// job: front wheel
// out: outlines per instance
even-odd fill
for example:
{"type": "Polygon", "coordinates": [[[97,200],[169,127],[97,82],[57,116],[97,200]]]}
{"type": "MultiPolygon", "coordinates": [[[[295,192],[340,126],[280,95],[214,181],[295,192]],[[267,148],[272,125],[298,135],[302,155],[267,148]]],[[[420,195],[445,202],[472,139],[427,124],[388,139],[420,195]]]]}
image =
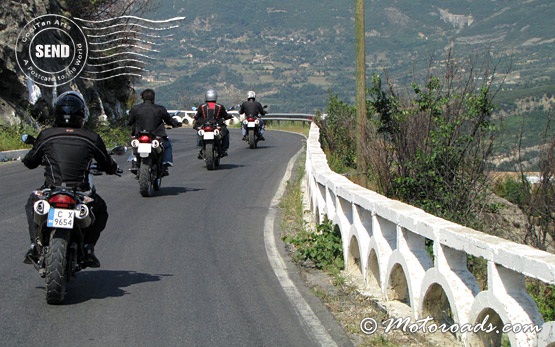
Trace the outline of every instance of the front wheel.
{"type": "Polygon", "coordinates": [[[59,304],[64,300],[66,283],[69,279],[70,273],[69,275],[67,263],[68,245],[69,232],[59,230],[55,230],[50,242],[48,250],[45,259],[46,277],[45,275],[46,287],[46,300],[48,304],[59,304]]]}

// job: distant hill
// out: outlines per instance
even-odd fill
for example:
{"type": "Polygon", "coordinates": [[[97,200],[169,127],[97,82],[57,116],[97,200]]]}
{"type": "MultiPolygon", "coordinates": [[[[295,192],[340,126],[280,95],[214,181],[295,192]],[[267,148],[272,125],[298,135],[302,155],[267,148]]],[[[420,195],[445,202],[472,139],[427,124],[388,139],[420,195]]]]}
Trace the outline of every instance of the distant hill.
{"type": "MultiPolygon", "coordinates": [[[[159,10],[151,17],[162,18],[186,16],[172,42],[163,46],[158,60],[148,68],[155,82],[138,86],[156,86],[160,100],[172,108],[189,108],[200,101],[206,88],[216,87],[225,106],[240,103],[250,88],[257,92],[262,102],[270,106],[270,112],[312,112],[325,109],[330,91],[351,102],[355,94],[354,1],[350,0],[240,0],[160,0],[159,10]]],[[[552,91],[555,84],[555,67],[553,55],[555,44],[554,26],[555,4],[552,0],[396,0],[365,1],[367,76],[387,70],[389,75],[401,83],[409,83],[415,71],[424,71],[432,56],[441,58],[449,48],[458,57],[487,56],[500,63],[498,73],[511,68],[504,91],[498,95],[500,103],[511,104],[517,96],[535,96],[539,89],[552,91]]]]}

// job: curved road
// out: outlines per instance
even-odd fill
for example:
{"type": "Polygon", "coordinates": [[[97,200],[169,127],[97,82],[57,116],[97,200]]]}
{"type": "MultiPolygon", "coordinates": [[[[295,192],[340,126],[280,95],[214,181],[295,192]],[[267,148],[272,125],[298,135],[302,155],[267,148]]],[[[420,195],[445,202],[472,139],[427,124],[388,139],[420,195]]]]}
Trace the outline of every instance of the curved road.
{"type": "MultiPolygon", "coordinates": [[[[202,160],[197,160],[196,133],[188,127],[168,131],[173,140],[175,166],[154,197],[141,198],[136,179],[126,171],[122,177],[99,175],[95,181],[98,191],[108,203],[110,220],[97,246],[97,254],[102,264],[101,268],[82,271],[69,284],[64,305],[46,305],[44,294],[44,283],[32,266],[23,264],[22,257],[29,243],[23,206],[31,190],[42,183],[42,169],[28,170],[19,161],[0,165],[0,218],[2,225],[0,236],[0,346],[118,346],[287,346],[352,345],[327,311],[302,284],[294,267],[286,259],[275,221],[275,195],[287,170],[289,161],[301,150],[303,138],[295,134],[269,131],[258,149],[250,150],[240,139],[240,129],[232,129],[230,154],[216,171],[207,171],[202,160]]],[[[128,167],[124,156],[116,158],[125,171],[128,167]]]]}

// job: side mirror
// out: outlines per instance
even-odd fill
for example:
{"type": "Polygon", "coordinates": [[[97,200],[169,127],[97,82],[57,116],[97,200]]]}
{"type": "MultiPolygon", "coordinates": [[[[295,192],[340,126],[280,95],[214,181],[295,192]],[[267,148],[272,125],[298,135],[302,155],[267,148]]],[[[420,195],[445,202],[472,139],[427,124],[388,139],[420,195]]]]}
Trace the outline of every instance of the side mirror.
{"type": "Polygon", "coordinates": [[[126,153],[128,149],[126,146],[116,146],[111,150],[109,154],[112,155],[122,155],[126,153]]]}
{"type": "Polygon", "coordinates": [[[35,143],[36,139],[31,135],[27,134],[22,134],[21,137],[22,142],[26,144],[31,144],[31,145],[35,143]]]}
{"type": "Polygon", "coordinates": [[[268,106],[269,105],[264,105],[263,108],[267,108],[268,106]]]}

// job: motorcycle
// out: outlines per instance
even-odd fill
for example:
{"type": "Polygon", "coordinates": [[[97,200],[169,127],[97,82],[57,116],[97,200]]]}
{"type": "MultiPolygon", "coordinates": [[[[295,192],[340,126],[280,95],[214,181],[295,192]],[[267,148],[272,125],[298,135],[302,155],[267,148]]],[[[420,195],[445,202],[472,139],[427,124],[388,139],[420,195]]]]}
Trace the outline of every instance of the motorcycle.
{"type": "Polygon", "coordinates": [[[137,176],[139,183],[139,188],[140,194],[144,197],[148,197],[152,196],[153,192],[160,190],[164,170],[162,162],[164,148],[160,140],[149,131],[143,130],[138,133],[138,136],[131,141],[131,146],[135,152],[130,156],[129,160],[134,162],[133,169],[137,176]]]}
{"type": "MultiPolygon", "coordinates": [[[[257,148],[257,143],[259,142],[260,134],[260,129],[262,125],[261,122],[261,115],[245,115],[245,119],[243,121],[243,128],[245,129],[246,133],[244,140],[248,142],[250,150],[257,148]]],[[[267,108],[267,105],[264,105],[263,108],[267,108]]]]}
{"type": "Polygon", "coordinates": [[[206,168],[209,170],[213,170],[219,167],[220,163],[221,156],[222,136],[220,129],[216,121],[206,121],[199,127],[197,131],[202,149],[202,156],[206,163],[206,168]]]}
{"type": "MultiPolygon", "coordinates": [[[[41,277],[45,278],[46,300],[48,304],[59,304],[64,300],[66,283],[78,272],[86,268],[84,245],[84,235],[83,230],[95,222],[95,216],[89,205],[95,200],[92,196],[93,188],[92,176],[103,174],[97,169],[96,164],[92,164],[89,173],[89,191],[83,191],[76,187],[69,187],[64,185],[48,187],[34,192],[37,199],[34,204],[34,221],[38,228],[38,238],[35,244],[38,259],[31,257],[27,258],[34,266],[41,277]]],[[[110,155],[122,155],[127,151],[127,147],[119,146],[110,151],[110,155]]],[[[21,139],[28,144],[34,144],[35,138],[26,133],[21,139]]],[[[121,176],[122,172],[119,168],[116,175],[121,176]]]]}

